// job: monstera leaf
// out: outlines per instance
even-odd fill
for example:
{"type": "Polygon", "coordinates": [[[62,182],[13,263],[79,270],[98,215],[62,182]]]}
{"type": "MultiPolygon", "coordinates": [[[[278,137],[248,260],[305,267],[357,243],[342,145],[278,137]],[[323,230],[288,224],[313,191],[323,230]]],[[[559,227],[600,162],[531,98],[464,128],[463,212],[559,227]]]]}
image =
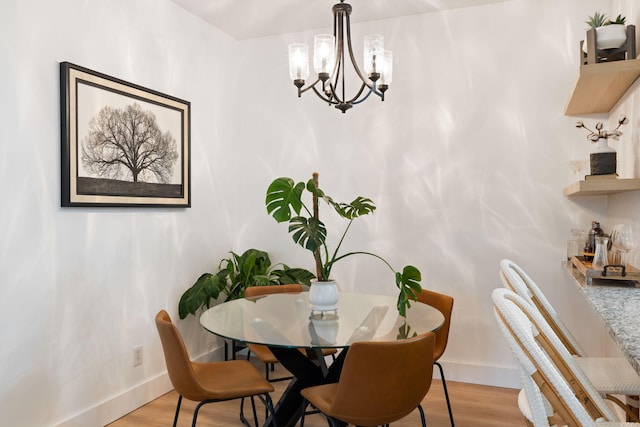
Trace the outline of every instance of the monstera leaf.
{"type": "Polygon", "coordinates": [[[358,217],[372,213],[375,211],[376,207],[371,199],[362,197],[357,197],[355,200],[348,204],[344,203],[340,203],[334,204],[334,208],[338,214],[345,218],[349,219],[353,219],[358,217]]]}
{"type": "Polygon", "coordinates": [[[326,229],[324,224],[319,220],[313,217],[308,219],[304,217],[299,216],[291,219],[289,227],[289,231],[292,235],[293,241],[312,252],[324,245],[326,238],[326,229]]]}
{"type": "Polygon", "coordinates": [[[304,189],[304,183],[295,184],[293,180],[289,178],[278,178],[272,182],[267,191],[266,200],[266,206],[268,213],[274,217],[278,223],[289,221],[292,216],[292,209],[297,216],[300,212],[303,205],[301,200],[304,189]]]}
{"type": "Polygon", "coordinates": [[[410,300],[416,300],[422,288],[419,282],[421,279],[421,273],[415,266],[404,266],[402,273],[396,271],[396,284],[400,290],[397,303],[397,307],[400,315],[404,318],[406,315],[406,308],[410,307],[410,300]]]}

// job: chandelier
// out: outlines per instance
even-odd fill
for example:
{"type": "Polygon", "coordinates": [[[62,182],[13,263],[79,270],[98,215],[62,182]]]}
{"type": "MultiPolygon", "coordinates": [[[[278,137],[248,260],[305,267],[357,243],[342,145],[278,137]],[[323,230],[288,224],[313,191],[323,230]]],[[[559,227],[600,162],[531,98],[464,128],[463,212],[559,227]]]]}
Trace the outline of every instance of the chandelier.
{"type": "Polygon", "coordinates": [[[313,62],[314,70],[317,74],[317,79],[306,87],[304,86],[309,74],[309,50],[307,44],[297,43],[289,45],[289,72],[294,84],[298,89],[298,97],[311,88],[320,99],[340,110],[344,113],[353,106],[366,100],[372,93],[384,100],[384,95],[392,80],[392,66],[393,60],[392,51],[384,51],[384,41],[382,35],[374,34],[365,36],[364,43],[364,70],[366,77],[361,71],[356,62],[352,48],[350,24],[351,5],[342,1],[333,6],[334,24],[333,35],[325,34],[319,34],[314,37],[314,53],[313,62]],[[351,99],[346,96],[345,71],[345,58],[347,52],[355,73],[362,83],[359,89],[351,99]],[[347,46],[345,52],[345,37],[347,46]]]}

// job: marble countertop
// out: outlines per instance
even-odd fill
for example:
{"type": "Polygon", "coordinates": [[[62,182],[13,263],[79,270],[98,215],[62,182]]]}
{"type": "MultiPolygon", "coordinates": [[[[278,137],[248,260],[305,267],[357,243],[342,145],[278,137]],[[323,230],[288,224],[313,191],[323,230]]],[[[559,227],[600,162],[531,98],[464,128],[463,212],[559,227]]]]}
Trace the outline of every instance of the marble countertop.
{"type": "Polygon", "coordinates": [[[569,263],[565,261],[564,265],[568,272],[574,279],[576,284],[585,296],[589,304],[601,318],[607,330],[636,371],[640,374],[640,289],[632,282],[618,282],[609,280],[593,279],[592,284],[587,285],[584,277],[569,263]]]}

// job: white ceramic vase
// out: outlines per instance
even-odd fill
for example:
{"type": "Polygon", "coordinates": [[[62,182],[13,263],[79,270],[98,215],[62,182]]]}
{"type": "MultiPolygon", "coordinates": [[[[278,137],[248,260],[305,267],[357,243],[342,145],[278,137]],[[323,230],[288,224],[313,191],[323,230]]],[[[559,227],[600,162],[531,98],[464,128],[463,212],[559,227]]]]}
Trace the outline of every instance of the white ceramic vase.
{"type": "Polygon", "coordinates": [[[625,25],[619,24],[612,24],[596,28],[597,40],[597,45],[598,49],[612,49],[621,47],[626,41],[626,30],[625,25]]]}
{"type": "Polygon", "coordinates": [[[608,145],[608,139],[606,138],[599,138],[597,142],[596,148],[592,151],[595,153],[608,153],[615,152],[615,149],[614,149],[608,145]]]}
{"type": "MultiPolygon", "coordinates": [[[[626,41],[626,27],[622,24],[611,24],[605,26],[597,27],[596,31],[597,49],[613,49],[621,47],[626,41]]],[[[587,43],[584,43],[583,48],[584,52],[587,53],[587,43]]]]}
{"type": "Polygon", "coordinates": [[[339,295],[338,289],[336,281],[331,280],[329,281],[312,281],[309,293],[309,300],[312,310],[324,312],[336,310],[338,305],[339,295]]]}

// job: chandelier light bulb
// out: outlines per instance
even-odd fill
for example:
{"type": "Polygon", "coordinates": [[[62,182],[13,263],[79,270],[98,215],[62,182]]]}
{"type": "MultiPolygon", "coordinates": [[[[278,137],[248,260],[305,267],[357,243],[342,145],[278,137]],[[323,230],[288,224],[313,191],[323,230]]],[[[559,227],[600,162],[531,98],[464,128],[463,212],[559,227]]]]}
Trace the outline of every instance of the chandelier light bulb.
{"type": "Polygon", "coordinates": [[[382,57],[384,53],[384,39],[382,35],[376,34],[366,35],[364,39],[364,68],[365,72],[370,78],[381,72],[381,67],[382,57]]]}
{"type": "Polygon", "coordinates": [[[335,63],[335,38],[333,35],[325,34],[319,34],[314,37],[314,69],[319,75],[324,74],[327,79],[333,71],[335,63]]]}
{"type": "Polygon", "coordinates": [[[289,68],[290,78],[295,81],[303,81],[307,79],[309,75],[309,65],[308,44],[297,43],[289,45],[289,68]]]}

